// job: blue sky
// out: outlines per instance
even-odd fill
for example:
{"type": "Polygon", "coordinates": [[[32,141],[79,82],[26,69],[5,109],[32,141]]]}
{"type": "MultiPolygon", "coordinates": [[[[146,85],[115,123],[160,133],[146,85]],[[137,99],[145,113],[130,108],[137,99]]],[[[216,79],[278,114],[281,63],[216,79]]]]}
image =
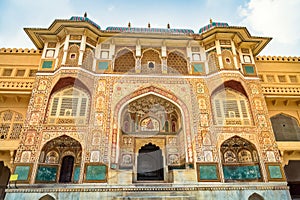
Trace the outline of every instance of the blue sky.
{"type": "Polygon", "coordinates": [[[68,19],[72,16],[83,16],[84,12],[87,12],[89,18],[98,24],[104,29],[108,26],[127,26],[128,22],[131,22],[132,27],[146,27],[149,21],[152,27],[164,28],[169,22],[172,28],[187,28],[198,32],[201,27],[208,24],[211,17],[213,21],[226,22],[233,26],[245,26],[253,36],[263,36],[272,37],[273,39],[265,49],[259,55],[296,56],[300,56],[300,28],[299,24],[300,16],[300,0],[184,0],[152,0],[148,1],[144,0],[72,0],[0,0],[0,9],[1,13],[0,24],[0,48],[4,47],[9,48],[35,48],[23,29],[25,27],[48,28],[51,23],[56,19],[68,19]]]}

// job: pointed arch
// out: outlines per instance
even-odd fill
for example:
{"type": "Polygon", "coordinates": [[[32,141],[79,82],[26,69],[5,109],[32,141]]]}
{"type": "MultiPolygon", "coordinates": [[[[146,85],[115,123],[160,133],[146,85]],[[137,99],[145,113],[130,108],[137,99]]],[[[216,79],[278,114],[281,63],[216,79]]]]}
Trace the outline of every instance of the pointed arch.
{"type": "Polygon", "coordinates": [[[213,94],[221,90],[223,90],[227,88],[230,88],[234,90],[239,92],[244,95],[248,98],[248,95],[246,91],[241,83],[241,82],[233,80],[228,80],[230,81],[225,81],[224,83],[220,85],[215,89],[213,91],[211,95],[215,95],[213,94]]]}
{"type": "Polygon", "coordinates": [[[69,136],[65,135],[60,136],[56,137],[45,143],[42,147],[39,162],[41,164],[44,166],[50,165],[51,166],[57,166],[57,173],[59,177],[55,176],[54,178],[55,182],[60,182],[64,183],[68,182],[78,181],[75,174],[75,169],[80,167],[82,159],[80,155],[82,155],[82,147],[81,143],[77,140],[69,136]]]}
{"type": "Polygon", "coordinates": [[[54,156],[57,156],[57,161],[61,160],[62,156],[69,155],[67,151],[69,150],[75,154],[71,154],[73,155],[78,155],[78,153],[82,152],[82,146],[80,142],[74,138],[66,135],[63,135],[53,138],[45,143],[42,147],[41,152],[44,152],[44,155],[46,155],[44,158],[40,158],[40,162],[45,163],[49,163],[46,156],[50,153],[54,152],[54,156]]]}
{"type": "Polygon", "coordinates": [[[188,74],[188,63],[184,54],[181,52],[177,50],[175,50],[170,52],[169,51],[167,59],[168,73],[173,73],[188,74]]]}
{"type": "Polygon", "coordinates": [[[88,91],[89,96],[91,96],[91,92],[89,88],[79,79],[72,77],[63,77],[65,78],[60,78],[56,83],[52,89],[50,95],[52,95],[54,93],[67,87],[76,87],[85,90],[87,93],[88,91]]]}
{"type": "Polygon", "coordinates": [[[45,195],[38,199],[41,200],[55,200],[55,198],[48,194],[46,195],[45,195]]]}
{"type": "Polygon", "coordinates": [[[249,196],[248,200],[264,200],[264,198],[260,195],[257,193],[253,193],[253,194],[249,196]]]}
{"type": "Polygon", "coordinates": [[[47,111],[45,119],[45,123],[56,124],[80,124],[82,125],[87,123],[89,119],[89,112],[91,103],[91,95],[89,89],[79,80],[72,77],[65,77],[67,78],[62,78],[56,83],[51,92],[47,107],[47,111]]]}
{"type": "Polygon", "coordinates": [[[187,162],[193,162],[193,156],[191,136],[190,123],[190,117],[188,111],[188,109],[184,102],[182,102],[179,98],[169,91],[156,87],[152,86],[148,86],[150,87],[142,88],[126,96],[117,103],[114,109],[113,122],[114,126],[112,138],[115,138],[115,143],[112,147],[112,162],[117,162],[118,158],[117,157],[117,151],[116,149],[118,141],[119,136],[118,127],[120,127],[120,123],[121,119],[119,117],[121,116],[120,111],[121,113],[124,108],[124,107],[134,100],[150,94],[156,95],[169,101],[178,107],[179,110],[182,117],[182,124],[184,132],[183,131],[184,135],[185,151],[185,159],[183,159],[187,162]]]}
{"type": "Polygon", "coordinates": [[[298,120],[294,117],[290,115],[283,113],[270,117],[272,125],[276,140],[279,141],[300,141],[300,128],[298,120]]]}
{"type": "Polygon", "coordinates": [[[224,178],[226,182],[237,181],[262,181],[262,178],[259,163],[259,159],[257,155],[257,150],[254,144],[247,140],[241,137],[236,135],[226,140],[221,144],[220,149],[222,160],[224,178]]]}
{"type": "Polygon", "coordinates": [[[133,71],[135,67],[136,59],[133,51],[130,49],[126,47],[119,49],[116,53],[116,55],[114,61],[114,71],[117,72],[122,72],[126,73],[127,72],[133,71]]]}
{"type": "Polygon", "coordinates": [[[162,72],[162,68],[161,67],[162,61],[160,53],[157,49],[150,48],[148,49],[143,50],[141,58],[141,72],[144,73],[160,73],[162,72]]]}
{"type": "Polygon", "coordinates": [[[214,120],[214,124],[219,125],[249,125],[253,124],[253,121],[251,113],[251,108],[249,100],[246,92],[240,82],[231,80],[225,82],[214,90],[212,93],[211,98],[212,107],[214,120]]]}

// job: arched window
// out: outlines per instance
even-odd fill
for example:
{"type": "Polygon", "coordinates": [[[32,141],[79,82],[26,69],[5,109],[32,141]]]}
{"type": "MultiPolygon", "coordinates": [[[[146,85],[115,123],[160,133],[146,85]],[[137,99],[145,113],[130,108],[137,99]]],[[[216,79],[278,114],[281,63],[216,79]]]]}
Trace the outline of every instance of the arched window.
{"type": "Polygon", "coordinates": [[[168,73],[187,74],[188,74],[187,61],[185,58],[185,55],[178,51],[175,51],[168,54],[167,64],[168,68],[168,73]]]}
{"type": "Polygon", "coordinates": [[[275,135],[277,141],[299,141],[300,139],[300,128],[296,119],[290,116],[289,116],[282,114],[278,114],[278,115],[271,117],[271,121],[272,125],[275,135]]]}
{"type": "Polygon", "coordinates": [[[261,180],[261,176],[258,157],[257,155],[257,151],[254,145],[250,142],[238,136],[235,136],[223,142],[220,149],[222,156],[223,171],[224,175],[225,181],[257,181],[261,180]]]}
{"type": "Polygon", "coordinates": [[[117,54],[115,58],[114,65],[114,71],[117,72],[130,72],[134,71],[135,67],[135,63],[136,61],[134,56],[134,52],[128,49],[121,49],[117,54]]]}
{"type": "Polygon", "coordinates": [[[0,140],[7,139],[19,139],[20,134],[22,129],[23,121],[24,120],[22,114],[9,110],[5,110],[7,111],[0,112],[0,140]]]}
{"type": "Polygon", "coordinates": [[[143,50],[143,51],[141,59],[141,72],[144,73],[156,73],[154,74],[160,73],[162,72],[161,65],[161,59],[159,51],[152,49],[145,49],[147,50],[143,50]]]}
{"type": "Polygon", "coordinates": [[[232,90],[230,89],[225,89],[213,95],[212,100],[214,117],[214,121],[216,125],[250,125],[251,122],[250,117],[250,112],[249,105],[247,97],[240,93],[232,90]]]}
{"type": "Polygon", "coordinates": [[[85,124],[86,122],[86,115],[87,117],[89,99],[88,95],[84,92],[76,88],[72,87],[73,88],[68,88],[53,94],[50,100],[50,112],[48,115],[48,123],[53,124],[51,123],[62,124],[85,124]]]}

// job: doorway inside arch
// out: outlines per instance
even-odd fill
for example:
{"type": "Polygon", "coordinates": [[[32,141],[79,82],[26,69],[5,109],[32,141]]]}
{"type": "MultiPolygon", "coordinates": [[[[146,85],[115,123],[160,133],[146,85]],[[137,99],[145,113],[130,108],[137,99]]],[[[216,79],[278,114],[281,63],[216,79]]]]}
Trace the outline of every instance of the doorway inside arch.
{"type": "Polygon", "coordinates": [[[137,180],[140,181],[151,181],[164,180],[163,158],[162,154],[162,150],[157,146],[151,143],[145,145],[140,149],[138,153],[137,164],[137,180]]]}
{"type": "Polygon", "coordinates": [[[72,181],[72,177],[74,164],[74,157],[72,156],[65,156],[64,158],[63,156],[62,162],[59,181],[61,183],[68,183],[72,181]]]}

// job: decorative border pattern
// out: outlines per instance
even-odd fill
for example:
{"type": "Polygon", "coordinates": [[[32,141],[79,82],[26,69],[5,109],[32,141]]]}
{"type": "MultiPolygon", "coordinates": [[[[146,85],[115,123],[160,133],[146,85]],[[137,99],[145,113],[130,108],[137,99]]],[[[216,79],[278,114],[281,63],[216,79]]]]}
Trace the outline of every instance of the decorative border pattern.
{"type": "Polygon", "coordinates": [[[248,186],[250,185],[244,186],[234,186],[226,187],[218,186],[214,187],[208,186],[202,187],[204,186],[191,186],[187,187],[173,186],[155,187],[151,186],[147,187],[136,187],[134,184],[132,187],[126,186],[128,187],[119,187],[109,186],[105,187],[105,186],[98,187],[87,185],[89,186],[78,188],[62,188],[64,187],[54,188],[58,185],[53,183],[53,186],[49,184],[49,188],[35,188],[25,189],[21,188],[17,189],[6,189],[6,193],[42,193],[65,192],[131,192],[160,191],[208,191],[206,190],[213,191],[219,191],[242,190],[264,190],[262,191],[269,190],[287,190],[290,188],[287,186],[248,186]]]}

